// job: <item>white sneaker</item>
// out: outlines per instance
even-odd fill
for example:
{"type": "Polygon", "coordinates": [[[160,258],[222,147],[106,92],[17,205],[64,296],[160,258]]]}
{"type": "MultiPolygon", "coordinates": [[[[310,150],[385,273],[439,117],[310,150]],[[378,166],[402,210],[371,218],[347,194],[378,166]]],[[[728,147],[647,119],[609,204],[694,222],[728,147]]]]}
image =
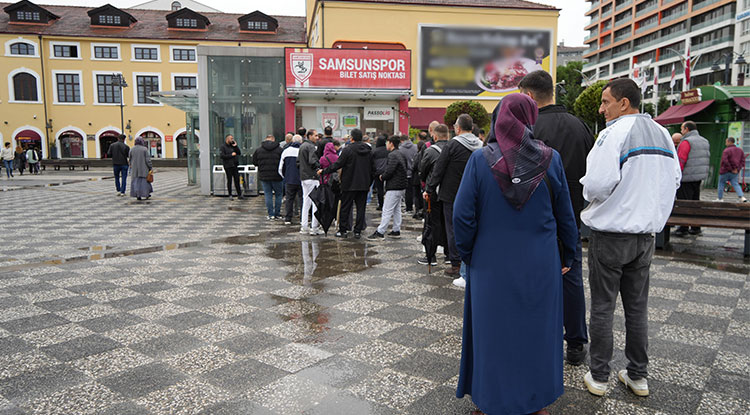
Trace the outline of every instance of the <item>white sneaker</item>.
{"type": "Polygon", "coordinates": [[[584,382],[589,392],[597,396],[603,396],[607,393],[608,389],[608,384],[603,382],[599,382],[593,379],[591,372],[589,370],[584,377],[584,382]]]}
{"type": "Polygon", "coordinates": [[[309,235],[314,236],[320,235],[322,233],[320,229],[311,229],[309,233],[309,235]]]}
{"type": "Polygon", "coordinates": [[[748,199],[744,197],[743,197],[739,198],[739,199],[741,203],[745,203],[748,202],[748,199]]]}
{"type": "Polygon", "coordinates": [[[310,232],[310,230],[304,227],[301,227],[299,233],[301,234],[305,234],[310,232]]]}
{"type": "Polygon", "coordinates": [[[460,277],[453,280],[452,283],[454,285],[461,288],[465,288],[466,286],[466,281],[461,277],[460,277]]]}
{"type": "Polygon", "coordinates": [[[647,380],[644,378],[637,380],[633,380],[629,378],[627,370],[625,369],[618,372],[618,377],[621,382],[631,389],[634,394],[638,396],[645,397],[649,395],[649,391],[648,387],[647,380]]]}
{"type": "Polygon", "coordinates": [[[712,200],[715,202],[723,202],[723,200],[721,199],[717,199],[719,198],[712,200]]]}

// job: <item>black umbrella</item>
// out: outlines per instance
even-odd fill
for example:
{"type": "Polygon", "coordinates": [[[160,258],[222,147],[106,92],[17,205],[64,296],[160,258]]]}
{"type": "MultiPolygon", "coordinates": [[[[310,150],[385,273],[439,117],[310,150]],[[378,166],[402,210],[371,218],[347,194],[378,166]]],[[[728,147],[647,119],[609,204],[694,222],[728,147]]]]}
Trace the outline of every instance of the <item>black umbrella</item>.
{"type": "Polygon", "coordinates": [[[334,192],[329,184],[321,184],[311,191],[310,196],[311,199],[316,206],[317,210],[315,213],[315,217],[316,217],[326,235],[334,219],[336,219],[337,207],[336,198],[334,192]]]}

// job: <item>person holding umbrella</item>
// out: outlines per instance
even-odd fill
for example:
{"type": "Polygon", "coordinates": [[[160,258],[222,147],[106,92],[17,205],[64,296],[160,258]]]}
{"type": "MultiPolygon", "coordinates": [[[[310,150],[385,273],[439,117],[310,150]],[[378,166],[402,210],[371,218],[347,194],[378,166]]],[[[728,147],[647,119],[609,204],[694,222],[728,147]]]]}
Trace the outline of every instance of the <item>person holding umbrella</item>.
{"type": "MultiPolygon", "coordinates": [[[[444,226],[445,222],[443,212],[443,203],[438,198],[436,192],[428,193],[424,198],[428,205],[429,214],[425,215],[422,242],[425,247],[426,256],[418,260],[418,264],[428,265],[430,272],[432,266],[437,266],[436,251],[438,245],[443,246],[446,259],[449,257],[449,248],[447,242],[444,226]]],[[[421,181],[426,183],[431,175],[434,166],[441,153],[443,148],[447,145],[449,137],[449,129],[446,124],[437,124],[433,127],[431,126],[431,131],[435,139],[432,145],[424,150],[419,167],[419,172],[421,181]]]]}
{"type": "MultiPolygon", "coordinates": [[[[310,193],[310,197],[316,206],[316,210],[315,215],[326,236],[333,221],[336,217],[339,204],[339,199],[334,188],[340,188],[339,183],[338,171],[326,174],[320,174],[320,185],[310,193]]],[[[323,154],[319,161],[321,169],[325,169],[335,163],[338,159],[336,146],[340,145],[338,141],[326,142],[323,154]]]]}

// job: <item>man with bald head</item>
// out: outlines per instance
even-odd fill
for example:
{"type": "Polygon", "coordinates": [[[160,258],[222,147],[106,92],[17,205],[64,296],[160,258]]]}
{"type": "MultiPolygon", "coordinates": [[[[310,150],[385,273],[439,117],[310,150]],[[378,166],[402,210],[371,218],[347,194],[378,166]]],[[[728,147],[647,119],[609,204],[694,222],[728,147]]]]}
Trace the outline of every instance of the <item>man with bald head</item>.
{"type": "Polygon", "coordinates": [[[672,138],[674,145],[676,149],[678,148],[683,136],[681,133],[677,132],[677,133],[672,134],[672,138]]]}

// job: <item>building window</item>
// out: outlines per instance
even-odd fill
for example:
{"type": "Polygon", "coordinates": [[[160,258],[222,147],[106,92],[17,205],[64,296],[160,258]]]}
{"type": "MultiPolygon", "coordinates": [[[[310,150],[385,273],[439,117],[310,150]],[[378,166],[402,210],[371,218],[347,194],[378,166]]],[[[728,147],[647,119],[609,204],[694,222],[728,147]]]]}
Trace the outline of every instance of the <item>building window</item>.
{"type": "Polygon", "coordinates": [[[158,49],[154,48],[136,47],[134,50],[134,55],[136,60],[159,60],[158,53],[158,49]]]}
{"type": "Polygon", "coordinates": [[[23,72],[15,75],[13,77],[14,97],[15,101],[38,101],[37,80],[34,76],[28,73],[23,72]]]}
{"type": "Polygon", "coordinates": [[[196,28],[198,27],[197,23],[197,19],[189,18],[176,18],[176,27],[192,28],[196,28]]]}
{"type": "Polygon", "coordinates": [[[175,90],[197,89],[197,78],[193,76],[175,76],[174,80],[175,90]]]}
{"type": "Polygon", "coordinates": [[[57,101],[63,103],[81,103],[80,84],[80,78],[78,74],[56,74],[57,97],[57,101]]]}
{"type": "Polygon", "coordinates": [[[53,49],[54,57],[63,58],[78,58],[79,54],[78,53],[78,47],[74,45],[54,45],[53,49]]]}
{"type": "Polygon", "coordinates": [[[194,49],[179,49],[175,48],[173,51],[173,61],[196,61],[196,53],[194,49]]]}
{"type": "Polygon", "coordinates": [[[159,103],[149,98],[150,93],[154,92],[159,90],[159,83],[158,76],[144,76],[140,75],[136,76],[137,92],[137,102],[140,104],[157,104],[159,103]]]}
{"type": "Polygon", "coordinates": [[[248,24],[248,30],[268,30],[268,22],[264,21],[253,21],[251,20],[247,22],[248,24]]]}
{"type": "Polygon", "coordinates": [[[96,75],[97,83],[97,102],[103,104],[120,103],[120,87],[116,83],[114,75],[96,75]]]}
{"type": "Polygon", "coordinates": [[[118,48],[115,46],[94,46],[94,55],[96,59],[119,59],[118,52],[118,48]]]}
{"type": "Polygon", "coordinates": [[[175,1],[171,3],[171,10],[174,11],[180,10],[182,7],[180,2],[176,1],[175,1]]]}
{"type": "Polygon", "coordinates": [[[38,12],[24,11],[18,11],[17,14],[17,20],[22,21],[40,21],[40,13],[38,12]]]}
{"type": "Polygon", "coordinates": [[[19,42],[11,45],[10,50],[11,55],[35,55],[35,49],[33,45],[26,43],[19,42]]]}
{"type": "Polygon", "coordinates": [[[741,36],[744,36],[750,34],[750,19],[746,20],[741,23],[741,36]]]}
{"type": "Polygon", "coordinates": [[[121,23],[121,17],[118,15],[100,15],[99,17],[98,15],[98,20],[99,24],[104,25],[120,25],[121,23]]]}

